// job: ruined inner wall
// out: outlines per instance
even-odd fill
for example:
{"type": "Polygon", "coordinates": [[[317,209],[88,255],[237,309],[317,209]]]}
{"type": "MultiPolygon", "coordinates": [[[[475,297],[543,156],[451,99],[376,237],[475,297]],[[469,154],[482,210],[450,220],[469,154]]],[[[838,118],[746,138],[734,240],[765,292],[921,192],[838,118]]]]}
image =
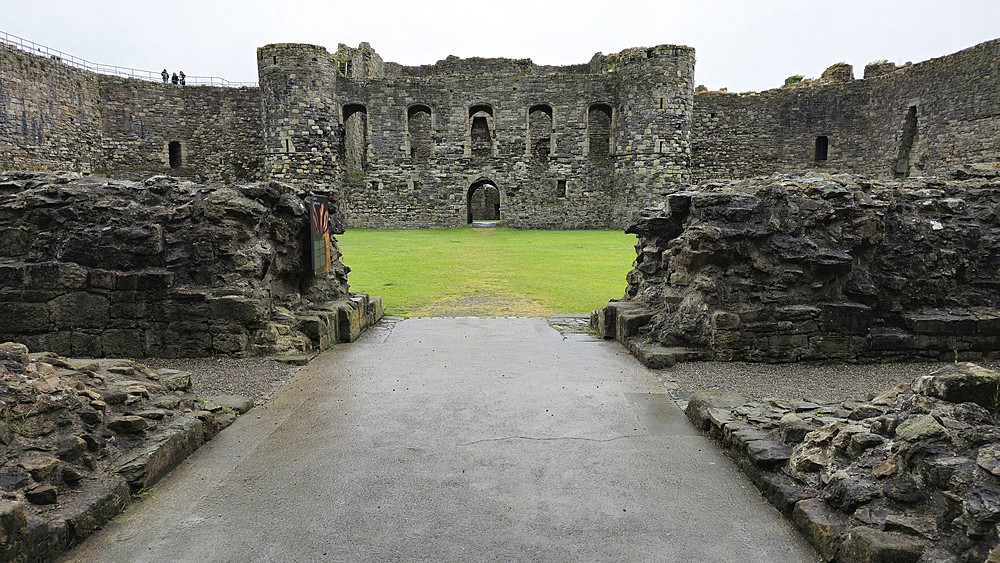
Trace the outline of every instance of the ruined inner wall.
{"type": "Polygon", "coordinates": [[[0,46],[0,163],[4,168],[94,171],[119,174],[130,170],[167,172],[206,181],[254,180],[263,178],[260,153],[263,135],[258,88],[225,88],[202,86],[177,86],[96,74],[66,65],[55,59],[36,56],[5,46],[0,46]],[[177,142],[175,161],[172,168],[170,142],[177,142]]]}
{"type": "MultiPolygon", "coordinates": [[[[1000,40],[995,40],[943,57],[856,80],[844,76],[757,93],[706,92],[695,95],[693,118],[692,177],[696,180],[751,177],[791,169],[814,168],[861,173],[883,178],[940,174],[956,164],[995,161],[1000,153],[1000,40]],[[820,136],[829,140],[825,158],[818,158],[816,142],[820,136]]],[[[830,68],[840,70],[843,64],[830,68]]]]}
{"type": "Polygon", "coordinates": [[[637,255],[623,301],[610,303],[608,309],[621,312],[617,320],[603,323],[601,332],[627,342],[633,339],[701,350],[704,358],[757,361],[838,360],[877,360],[901,357],[922,357],[951,361],[995,355],[1000,339],[1000,296],[996,274],[1000,263],[995,247],[1000,234],[996,210],[1000,199],[999,165],[976,164],[957,168],[949,181],[927,178],[881,181],[851,175],[808,172],[729,182],[713,182],[667,195],[666,206],[643,210],[627,231],[638,234],[637,255]]]}
{"type": "MultiPolygon", "coordinates": [[[[367,296],[348,295],[347,272],[333,239],[331,272],[315,276],[310,265],[309,191],[276,182],[204,185],[160,175],[138,182],[68,173],[0,172],[0,340],[21,342],[34,351],[49,351],[71,356],[168,357],[268,354],[309,349],[356,338],[362,324],[376,321],[381,308],[370,309],[367,296]]],[[[342,224],[335,197],[329,208],[333,226],[342,224]]]]}
{"type": "Polygon", "coordinates": [[[620,225],[636,202],[648,203],[652,192],[687,179],[694,50],[671,46],[632,50],[571,67],[539,67],[528,61],[450,58],[433,65],[409,67],[384,62],[364,43],[358,50],[342,46],[334,56],[315,46],[269,45],[258,50],[267,134],[267,168],[275,178],[290,182],[319,180],[341,186],[348,227],[446,227],[466,224],[471,216],[469,203],[476,187],[489,184],[499,187],[501,220],[508,226],[542,228],[607,228],[620,225]],[[593,114],[599,110],[607,117],[602,127],[593,114]]]}

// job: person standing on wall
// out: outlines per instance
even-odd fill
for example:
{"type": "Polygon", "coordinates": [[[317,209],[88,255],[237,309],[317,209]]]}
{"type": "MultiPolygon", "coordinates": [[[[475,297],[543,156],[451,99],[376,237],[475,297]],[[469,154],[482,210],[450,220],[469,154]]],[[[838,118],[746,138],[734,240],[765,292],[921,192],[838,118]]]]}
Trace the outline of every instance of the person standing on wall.
{"type": "Polygon", "coordinates": [[[169,73],[165,68],[161,73],[161,75],[163,83],[167,83],[170,77],[169,73]]]}
{"type": "Polygon", "coordinates": [[[176,85],[179,81],[178,76],[176,73],[174,73],[171,78],[171,82],[176,85]]]}
{"type": "Polygon", "coordinates": [[[184,71],[180,71],[179,74],[179,79],[180,85],[185,85],[185,83],[186,75],[182,72],[184,71]]]}

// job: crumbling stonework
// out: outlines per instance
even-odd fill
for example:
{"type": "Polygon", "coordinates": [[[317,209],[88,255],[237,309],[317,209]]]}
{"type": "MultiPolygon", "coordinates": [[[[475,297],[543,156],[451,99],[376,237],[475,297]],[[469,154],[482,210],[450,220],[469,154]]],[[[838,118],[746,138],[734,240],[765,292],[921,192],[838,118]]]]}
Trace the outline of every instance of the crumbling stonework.
{"type": "Polygon", "coordinates": [[[751,403],[736,395],[722,392],[696,392],[687,403],[686,412],[694,424],[717,439],[765,496],[795,524],[826,562],[871,563],[890,561],[936,563],[996,561],[1000,556],[998,525],[1000,516],[1000,430],[996,423],[1000,374],[969,363],[951,364],[892,390],[861,400],[833,403],[771,399],[751,403]]]}
{"type": "Polygon", "coordinates": [[[638,235],[637,256],[623,301],[610,303],[594,320],[603,335],[643,348],[645,342],[694,350],[677,353],[690,356],[777,362],[804,360],[875,360],[924,356],[949,360],[991,357],[1000,350],[1000,296],[998,286],[1000,225],[996,212],[1000,199],[1000,169],[996,164],[955,168],[949,180],[915,178],[900,182],[881,182],[843,174],[793,173],[756,180],[705,183],[664,194],[663,206],[642,211],[627,231],[638,235]]]}
{"type": "MultiPolygon", "coordinates": [[[[298,353],[357,338],[361,330],[381,317],[381,300],[348,293],[347,272],[334,243],[332,272],[314,276],[309,261],[308,191],[275,182],[232,185],[201,185],[160,175],[141,182],[117,181],[74,174],[13,173],[0,177],[0,339],[21,342],[36,350],[80,357],[185,357],[298,353]]],[[[343,232],[335,194],[330,194],[332,231],[343,232]]]]}
{"type": "Polygon", "coordinates": [[[154,371],[130,360],[74,360],[47,353],[29,354],[26,346],[11,342],[0,344],[0,445],[4,450],[0,471],[0,559],[5,561],[46,562],[55,560],[64,550],[82,541],[129,505],[134,496],[149,494],[155,484],[189,454],[218,433],[251,405],[246,403],[225,408],[210,401],[200,401],[192,392],[192,374],[173,370],[154,371]]]}

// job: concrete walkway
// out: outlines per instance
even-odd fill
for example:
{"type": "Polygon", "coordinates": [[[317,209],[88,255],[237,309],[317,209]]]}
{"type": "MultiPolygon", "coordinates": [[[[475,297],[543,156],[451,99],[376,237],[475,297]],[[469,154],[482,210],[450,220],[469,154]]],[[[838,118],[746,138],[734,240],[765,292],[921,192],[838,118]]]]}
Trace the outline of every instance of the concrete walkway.
{"type": "Polygon", "coordinates": [[[709,440],[694,431],[655,376],[615,343],[585,337],[564,337],[540,318],[412,319],[374,329],[353,344],[337,346],[301,370],[264,405],[246,414],[160,483],[153,495],[131,508],[62,561],[112,562],[527,561],[816,562],[818,556],[709,440]]]}

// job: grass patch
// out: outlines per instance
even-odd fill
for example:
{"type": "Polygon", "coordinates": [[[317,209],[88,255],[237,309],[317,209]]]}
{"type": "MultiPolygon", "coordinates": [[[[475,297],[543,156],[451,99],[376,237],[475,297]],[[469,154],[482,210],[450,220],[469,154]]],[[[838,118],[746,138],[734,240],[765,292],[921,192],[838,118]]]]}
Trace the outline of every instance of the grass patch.
{"type": "Polygon", "coordinates": [[[635,257],[635,236],[618,231],[552,231],[462,227],[449,229],[393,230],[352,229],[337,237],[343,263],[350,267],[349,281],[352,291],[382,296],[388,314],[399,316],[442,316],[461,314],[472,316],[537,316],[589,312],[624,294],[625,278],[635,257]]]}

